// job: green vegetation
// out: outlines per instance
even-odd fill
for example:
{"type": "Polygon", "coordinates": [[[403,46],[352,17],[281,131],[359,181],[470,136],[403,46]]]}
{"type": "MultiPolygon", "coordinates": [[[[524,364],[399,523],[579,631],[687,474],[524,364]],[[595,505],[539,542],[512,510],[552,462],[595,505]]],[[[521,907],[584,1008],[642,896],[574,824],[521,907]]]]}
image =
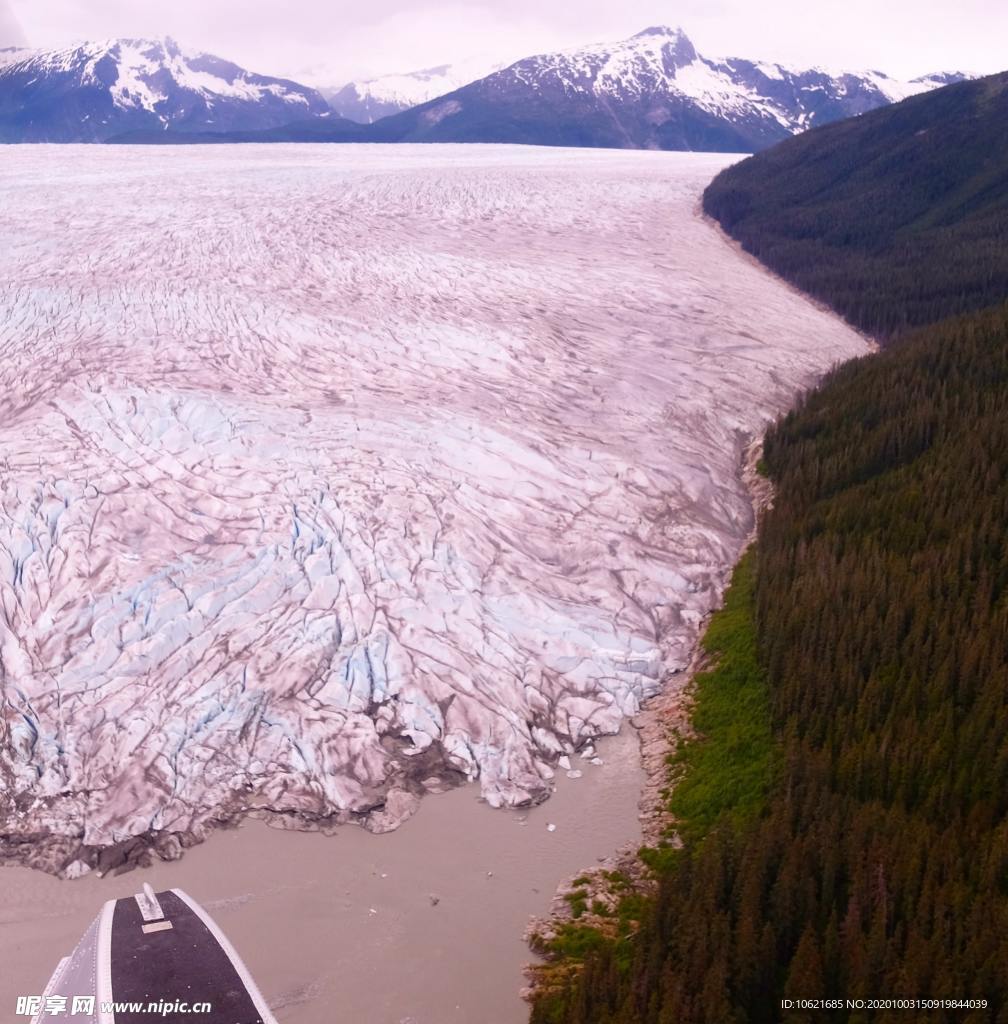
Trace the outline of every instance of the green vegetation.
{"type": "Polygon", "coordinates": [[[566,900],[571,908],[572,917],[575,919],[582,917],[588,909],[588,892],[584,889],[578,889],[566,896],[566,900]]]}
{"type": "MultiPolygon", "coordinates": [[[[737,565],[722,608],[713,616],[702,643],[714,666],[696,675],[693,722],[697,735],[682,744],[670,761],[670,773],[675,782],[668,795],[670,830],[686,842],[685,851],[674,844],[640,851],[643,859],[659,875],[667,874],[681,857],[691,856],[717,823],[743,824],[764,812],[772,777],[773,745],[766,678],[757,660],[755,639],[754,554],[750,551],[737,565]]],[[[592,913],[605,922],[600,926],[580,922],[588,909],[587,875],[574,879],[574,890],[566,896],[573,920],[563,925],[545,951],[561,961],[560,972],[549,972],[548,990],[555,986],[556,977],[571,979],[570,966],[604,954],[608,962],[626,971],[633,961],[635,934],[652,907],[648,899],[633,888],[629,878],[618,872],[606,872],[609,891],[621,894],[615,916],[599,900],[592,903],[592,913]]],[[[560,984],[555,1001],[544,995],[538,1002],[533,1019],[542,1023],[564,1020],[566,989],[560,984]]]]}
{"type": "MultiPolygon", "coordinates": [[[[694,682],[692,724],[695,735],[683,742],[669,759],[671,783],[665,797],[669,820],[666,833],[691,848],[702,841],[718,823],[742,824],[763,812],[773,776],[774,752],[768,686],[757,656],[755,620],[755,552],[751,550],[737,564],[722,607],[712,617],[701,644],[713,667],[697,673],[694,682]]],[[[641,850],[641,858],[652,870],[660,873],[681,857],[679,843],[641,850]]]]}
{"type": "Polygon", "coordinates": [[[728,817],[740,823],[763,811],[771,779],[773,747],[767,685],[757,658],[754,613],[754,555],[751,551],[738,563],[722,609],[713,616],[702,644],[714,664],[714,668],[697,674],[692,722],[697,737],[684,743],[672,760],[675,783],[669,795],[668,806],[675,830],[683,840],[700,839],[718,822],[728,817]]]}
{"type": "Polygon", "coordinates": [[[596,953],[611,942],[598,928],[567,922],[559,931],[557,938],[551,943],[550,952],[566,960],[579,962],[584,960],[591,954],[596,953]]]}
{"type": "MultiPolygon", "coordinates": [[[[729,698],[706,684],[697,693],[698,744],[685,747],[679,792],[670,795],[670,809],[683,815],[684,848],[655,859],[659,889],[637,906],[639,926],[620,942],[598,941],[532,1008],[535,1024],[769,1024],[782,1019],[781,999],[812,996],[985,998],[982,1010],[900,1010],[900,1021],[1008,1021],[1008,273],[1008,139],[1008,76],[998,76],[811,133],[732,168],[711,185],[707,204],[761,259],[835,305],[859,327],[891,333],[883,353],[842,366],[767,434],[764,458],[777,495],[760,528],[753,602],[756,660],[750,661],[738,605],[713,624],[708,639],[729,663],[758,667],[743,674],[758,719],[758,689],[768,694],[770,733],[737,734],[729,698]],[[720,749],[758,753],[736,773],[720,749]],[[734,779],[727,796],[716,779],[734,779]]],[[[865,1023],[879,1016],[845,1008],[827,1019],[865,1023]]],[[[827,1015],[792,1013],[786,1020],[824,1020],[827,1015]]]]}

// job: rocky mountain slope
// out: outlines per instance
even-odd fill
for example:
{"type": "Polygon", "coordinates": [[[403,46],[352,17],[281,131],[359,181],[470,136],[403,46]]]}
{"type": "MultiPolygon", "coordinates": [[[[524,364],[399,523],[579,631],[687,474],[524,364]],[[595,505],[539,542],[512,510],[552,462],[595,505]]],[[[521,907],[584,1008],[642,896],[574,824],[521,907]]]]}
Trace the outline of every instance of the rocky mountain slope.
{"type": "Polygon", "coordinates": [[[0,142],[95,142],[130,130],[221,131],[264,129],[328,113],[328,106],[317,91],[285,80],[255,74],[211,54],[186,54],[171,40],[156,41],[117,39],[52,51],[0,50],[0,142]]]}

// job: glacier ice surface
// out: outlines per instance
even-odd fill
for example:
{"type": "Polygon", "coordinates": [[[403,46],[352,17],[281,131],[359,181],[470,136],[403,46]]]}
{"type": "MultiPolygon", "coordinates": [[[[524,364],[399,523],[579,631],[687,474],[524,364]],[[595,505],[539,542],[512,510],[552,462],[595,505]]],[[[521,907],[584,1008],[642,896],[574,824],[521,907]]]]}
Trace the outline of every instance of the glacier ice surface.
{"type": "Polygon", "coordinates": [[[493,806],[544,800],[558,762],[610,732],[685,663],[753,521],[739,466],[743,445],[834,361],[865,351],[864,340],[741,256],[697,211],[703,185],[732,158],[694,154],[474,147],[281,147],[159,148],[11,147],[0,167],[0,357],[0,835],[7,854],[48,841],[68,865],[84,851],[169,832],[200,838],[214,821],[254,810],[306,822],[361,820],[380,831],[411,813],[421,792],[470,776],[493,806]]]}

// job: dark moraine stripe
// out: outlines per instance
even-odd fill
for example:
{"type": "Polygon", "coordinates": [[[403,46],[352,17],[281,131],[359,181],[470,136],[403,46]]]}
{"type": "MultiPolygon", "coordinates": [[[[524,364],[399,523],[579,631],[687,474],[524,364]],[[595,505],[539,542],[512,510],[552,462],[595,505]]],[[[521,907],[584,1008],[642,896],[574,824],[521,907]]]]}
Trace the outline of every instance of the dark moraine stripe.
{"type": "Polygon", "coordinates": [[[115,906],[112,928],[111,976],[114,1001],[119,1002],[165,1002],[211,1002],[212,1013],[153,1017],[148,1013],[119,1012],[115,1016],[116,1024],[151,1024],[152,1019],[200,1021],[204,1024],[265,1024],[230,958],[198,915],[172,891],[157,894],[166,918],[173,924],[171,929],[144,934],[140,909],[134,899],[120,899],[115,906]]]}

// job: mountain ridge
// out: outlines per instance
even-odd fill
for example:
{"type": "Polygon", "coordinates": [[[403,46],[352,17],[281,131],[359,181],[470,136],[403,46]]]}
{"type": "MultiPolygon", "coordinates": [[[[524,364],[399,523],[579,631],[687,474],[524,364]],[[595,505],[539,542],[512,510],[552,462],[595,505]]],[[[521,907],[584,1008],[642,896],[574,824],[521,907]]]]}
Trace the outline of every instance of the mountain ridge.
{"type": "Polygon", "coordinates": [[[915,97],[863,119],[824,126],[723,171],[705,192],[704,208],[752,254],[796,286],[827,303],[856,326],[885,338],[908,328],[984,308],[1008,294],[1008,191],[1005,187],[1005,163],[997,155],[1008,151],[1008,73],[952,85],[933,95],[915,97]],[[920,266],[927,262],[947,267],[940,279],[925,285],[920,266]],[[878,281],[885,276],[887,301],[878,299],[878,281]],[[911,250],[904,243],[909,235],[915,240],[911,250]]]}
{"type": "Polygon", "coordinates": [[[163,41],[125,38],[83,43],[55,50],[8,50],[0,52],[0,142],[100,142],[120,132],[134,130],[261,130],[303,118],[328,114],[328,106],[319,93],[291,81],[253,73],[229,61],[203,52],[186,53],[167,36],[163,41]]]}
{"type": "Polygon", "coordinates": [[[681,27],[649,26],[629,39],[529,57],[474,83],[382,122],[381,134],[398,133],[401,141],[551,142],[639,148],[747,151],[762,149],[817,124],[852,116],[965,77],[957,72],[942,72],[905,83],[878,72],[835,73],[819,68],[796,70],[785,65],[734,58],[703,58],[681,27]]]}
{"type": "Polygon", "coordinates": [[[286,79],[257,75],[214,55],[184,52],[171,40],[113,40],[52,51],[0,50],[0,141],[94,142],[263,141],[471,142],[735,152],[756,152],[816,125],[846,118],[964,78],[960,72],[942,72],[905,82],[875,71],[857,73],[793,68],[772,62],[703,57],[682,29],[654,24],[627,39],[527,57],[434,98],[381,118],[377,115],[480,69],[479,61],[346,85],[328,101],[316,90],[286,79]]]}

